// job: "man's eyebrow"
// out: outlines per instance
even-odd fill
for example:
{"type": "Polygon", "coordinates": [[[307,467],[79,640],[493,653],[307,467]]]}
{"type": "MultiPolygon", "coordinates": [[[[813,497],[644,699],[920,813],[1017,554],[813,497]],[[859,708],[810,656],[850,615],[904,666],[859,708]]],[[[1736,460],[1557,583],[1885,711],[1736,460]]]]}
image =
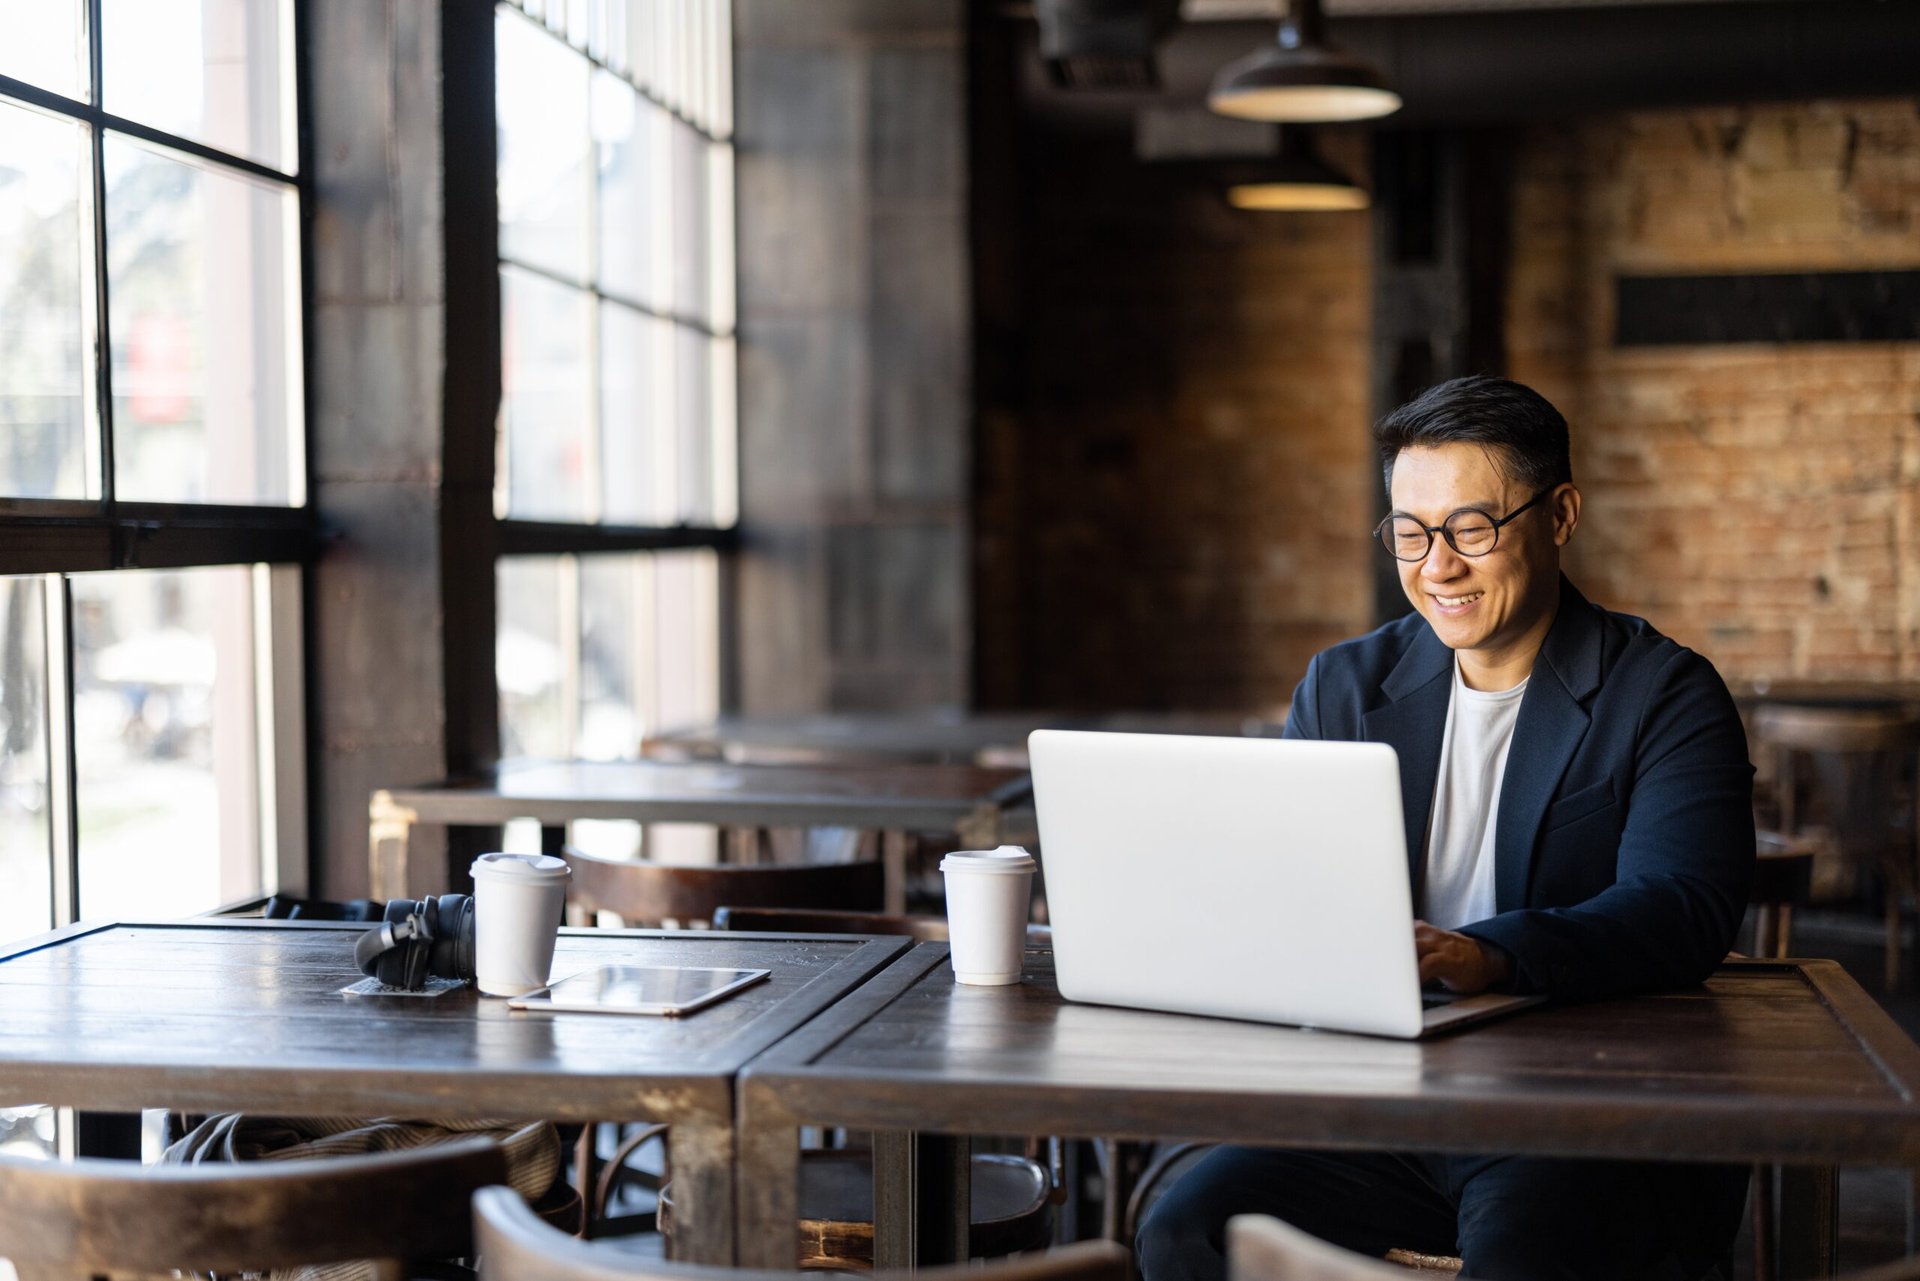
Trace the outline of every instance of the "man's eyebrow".
{"type": "MultiPolygon", "coordinates": [[[[1451,508],[1442,519],[1461,512],[1474,511],[1489,514],[1501,511],[1501,503],[1496,500],[1471,502],[1451,508]]],[[[1407,516],[1419,519],[1417,515],[1403,508],[1395,507],[1388,514],[1392,516],[1407,516]]]]}

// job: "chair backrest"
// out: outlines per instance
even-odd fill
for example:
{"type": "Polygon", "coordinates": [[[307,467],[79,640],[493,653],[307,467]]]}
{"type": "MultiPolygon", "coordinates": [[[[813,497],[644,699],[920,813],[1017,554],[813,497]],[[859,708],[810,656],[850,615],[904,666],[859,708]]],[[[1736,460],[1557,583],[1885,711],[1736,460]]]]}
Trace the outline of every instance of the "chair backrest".
{"type": "Polygon", "coordinates": [[[1899,827],[1911,840],[1911,810],[1896,805],[1895,797],[1912,789],[1915,751],[1920,751],[1920,715],[1900,707],[1828,707],[1769,704],[1758,707],[1753,718],[1756,755],[1771,764],[1780,827],[1787,836],[1798,835],[1805,824],[1797,757],[1812,756],[1817,786],[1808,795],[1824,808],[1826,820],[1846,846],[1863,850],[1878,837],[1888,837],[1887,826],[1899,827]]]}
{"type": "MultiPolygon", "coordinates": [[[[482,1281],[797,1281],[798,1272],[744,1270],[647,1260],[577,1239],[543,1223],[510,1188],[484,1188],[473,1196],[476,1243],[482,1281]]],[[[912,1273],[872,1273],[873,1281],[1124,1281],[1129,1253],[1109,1241],[1086,1242],[983,1267],[961,1266],[923,1270],[912,1273]]]]}
{"type": "Polygon", "coordinates": [[[1405,1281],[1411,1274],[1407,1269],[1334,1246],[1279,1220],[1263,1215],[1237,1215],[1228,1221],[1228,1273],[1230,1281],[1405,1281]]]}
{"type": "Polygon", "coordinates": [[[564,854],[572,870],[568,892],[570,901],[588,911],[610,911],[630,925],[651,925],[663,921],[710,921],[721,906],[857,909],[880,908],[884,898],[884,868],[876,861],[758,866],[679,866],[641,860],[606,860],[569,848],[564,854]]]}
{"type": "MultiPolygon", "coordinates": [[[[717,911],[712,921],[717,929],[791,933],[858,934],[910,937],[919,942],[948,942],[950,935],[947,918],[936,915],[895,915],[873,912],[744,907],[726,906],[717,911]]],[[[1051,946],[1051,931],[1048,925],[1028,924],[1026,944],[1030,947],[1051,946]]]]}
{"type": "Polygon", "coordinates": [[[1851,708],[1767,704],[1754,711],[1755,736],[1761,744],[1787,750],[1843,754],[1920,749],[1920,717],[1904,709],[1867,707],[1851,708]]]}
{"type": "Polygon", "coordinates": [[[229,1164],[143,1166],[133,1162],[84,1159],[70,1163],[0,1156],[0,1255],[14,1263],[23,1280],[176,1269],[236,1272],[359,1259],[391,1260],[466,1255],[471,1245],[470,1199],[475,1190],[506,1178],[505,1156],[491,1139],[474,1138],[421,1149],[377,1155],[229,1164]]]}

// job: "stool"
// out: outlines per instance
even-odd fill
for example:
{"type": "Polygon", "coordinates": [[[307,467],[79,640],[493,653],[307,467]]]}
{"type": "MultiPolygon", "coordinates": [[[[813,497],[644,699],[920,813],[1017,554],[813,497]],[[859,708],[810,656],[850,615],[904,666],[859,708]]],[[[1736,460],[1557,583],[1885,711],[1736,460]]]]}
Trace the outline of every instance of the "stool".
{"type": "Polygon", "coordinates": [[[1774,832],[1759,832],[1756,837],[1756,859],[1748,903],[1755,908],[1755,936],[1752,955],[1765,959],[1783,958],[1791,954],[1791,933],[1794,908],[1808,902],[1815,851],[1813,844],[1774,832]]]}
{"type": "Polygon", "coordinates": [[[1788,840],[1805,839],[1808,826],[1801,812],[1795,768],[1798,758],[1807,755],[1835,757],[1844,771],[1833,790],[1842,794],[1824,796],[1836,846],[1849,861],[1876,863],[1884,885],[1886,932],[1885,978],[1888,991],[1897,987],[1900,978],[1901,918],[1904,900],[1916,888],[1915,757],[1920,751],[1920,717],[1904,709],[1763,705],[1754,712],[1755,736],[1761,748],[1774,754],[1782,836],[1788,840]]]}
{"type": "MultiPolygon", "coordinates": [[[[854,1149],[802,1152],[798,1191],[801,1268],[812,1270],[872,1269],[874,1260],[874,1167],[871,1153],[854,1149]]],[[[969,1257],[992,1257],[1045,1247],[1051,1234],[1049,1207],[1050,1182],[1045,1168],[1028,1158],[1005,1154],[975,1154],[972,1158],[969,1257]]],[[[660,1190],[659,1230],[672,1242],[673,1192],[671,1182],[660,1190]]]]}

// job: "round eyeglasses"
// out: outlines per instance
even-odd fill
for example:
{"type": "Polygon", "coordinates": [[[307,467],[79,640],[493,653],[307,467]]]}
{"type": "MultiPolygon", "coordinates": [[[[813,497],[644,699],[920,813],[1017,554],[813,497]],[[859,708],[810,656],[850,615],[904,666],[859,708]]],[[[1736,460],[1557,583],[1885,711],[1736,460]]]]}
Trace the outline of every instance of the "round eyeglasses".
{"type": "Polygon", "coordinates": [[[1407,514],[1390,514],[1372,532],[1394,559],[1406,562],[1420,562],[1430,554],[1435,533],[1443,536],[1451,549],[1463,557],[1479,557],[1490,553],[1497,545],[1500,529],[1543,500],[1559,486],[1555,485],[1542,490],[1503,517],[1496,518],[1479,509],[1467,508],[1453,512],[1438,526],[1429,526],[1407,514]]]}

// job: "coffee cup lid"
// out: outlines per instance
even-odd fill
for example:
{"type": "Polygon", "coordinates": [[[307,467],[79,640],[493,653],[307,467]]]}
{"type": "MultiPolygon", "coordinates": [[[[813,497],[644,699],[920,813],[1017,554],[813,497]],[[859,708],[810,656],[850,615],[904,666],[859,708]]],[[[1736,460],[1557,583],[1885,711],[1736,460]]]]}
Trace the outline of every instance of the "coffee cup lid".
{"type": "Polygon", "coordinates": [[[1016,845],[1002,845],[993,850],[949,852],[940,863],[940,870],[994,873],[1020,873],[1032,871],[1037,864],[1024,848],[1016,845]]]}
{"type": "Polygon", "coordinates": [[[555,856],[496,852],[480,854],[470,866],[470,874],[477,879],[482,877],[527,882],[562,880],[571,876],[571,869],[564,859],[555,856]]]}

